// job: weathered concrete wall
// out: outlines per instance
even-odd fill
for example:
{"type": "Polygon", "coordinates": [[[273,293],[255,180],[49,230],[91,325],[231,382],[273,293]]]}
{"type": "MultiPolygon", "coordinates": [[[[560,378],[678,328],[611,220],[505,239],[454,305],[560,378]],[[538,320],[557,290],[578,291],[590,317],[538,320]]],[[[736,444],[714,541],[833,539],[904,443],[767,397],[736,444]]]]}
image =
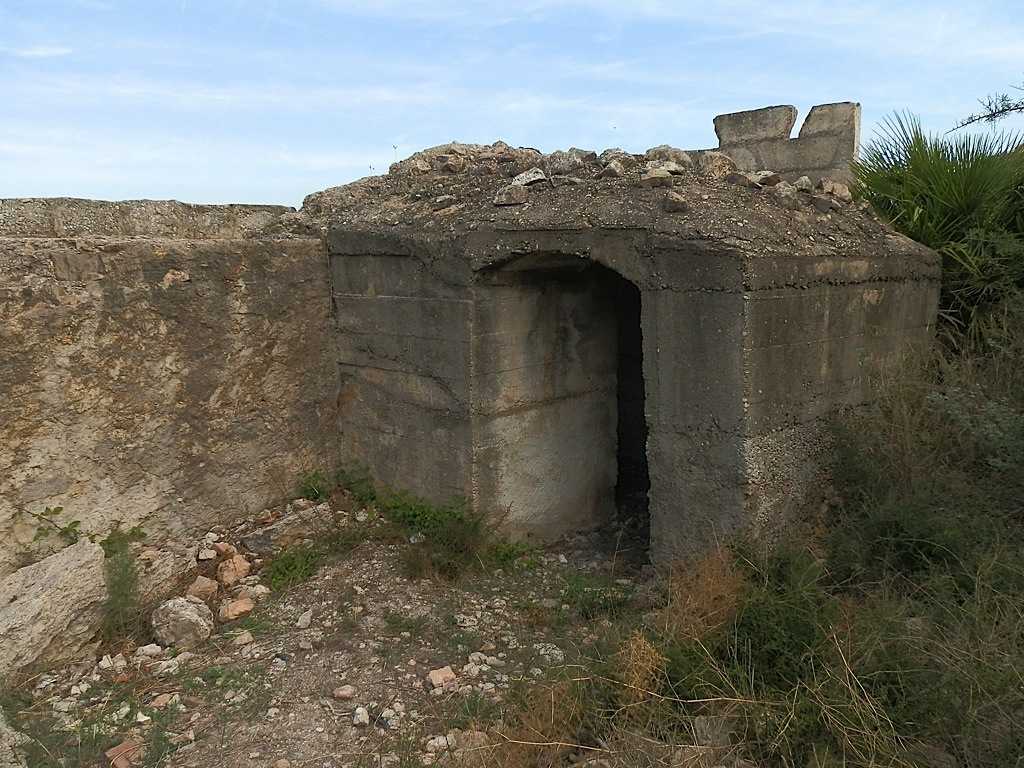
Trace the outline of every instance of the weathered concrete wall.
{"type": "Polygon", "coordinates": [[[35,524],[18,511],[63,506],[59,521],[81,520],[83,529],[104,534],[115,521],[142,525],[156,541],[170,534],[184,537],[256,511],[293,491],[300,472],[336,462],[336,368],[330,352],[330,302],[324,250],[319,240],[204,240],[7,238],[0,238],[0,537],[0,577],[32,557],[35,524]]]}
{"type": "Polygon", "coordinates": [[[592,269],[501,270],[483,277],[475,290],[472,373],[474,453],[474,506],[494,516],[507,514],[510,528],[549,539],[579,529],[591,528],[612,518],[615,510],[617,394],[616,379],[618,332],[613,296],[592,269]]]}
{"type": "Polygon", "coordinates": [[[769,536],[777,534],[786,518],[809,503],[820,500],[830,444],[826,421],[842,406],[863,404],[871,397],[870,383],[885,367],[932,340],[938,303],[939,267],[932,253],[922,247],[915,251],[909,241],[902,239],[911,252],[898,257],[890,253],[878,257],[784,258],[748,261],[745,271],[746,301],[743,339],[745,420],[746,508],[754,529],[769,536]]]}
{"type": "Polygon", "coordinates": [[[171,200],[165,201],[138,200],[113,202],[72,198],[20,198],[16,199],[0,199],[0,234],[12,237],[77,237],[84,236],[121,237],[144,236],[178,239],[228,239],[248,237],[257,234],[280,215],[293,209],[282,206],[258,205],[194,205],[171,200]]]}
{"type": "Polygon", "coordinates": [[[861,109],[857,102],[840,102],[812,107],[795,138],[789,137],[798,115],[795,107],[786,105],[719,115],[713,120],[719,141],[718,150],[728,154],[744,172],[769,169],[781,174],[788,182],[805,175],[815,182],[826,176],[846,180],[850,179],[849,165],[857,156],[859,150],[861,109]]]}
{"type": "Polygon", "coordinates": [[[695,552],[741,525],[743,516],[741,436],[742,414],[739,395],[742,381],[741,337],[743,296],[738,290],[707,291],[691,285],[688,290],[647,291],[643,295],[644,360],[648,426],[648,457],[650,476],[650,530],[652,559],[666,561],[683,554],[695,552]]]}
{"type": "Polygon", "coordinates": [[[365,464],[377,481],[397,489],[410,490],[438,502],[471,496],[470,341],[472,314],[468,267],[464,262],[431,252],[427,246],[414,242],[336,230],[328,237],[333,293],[336,364],[340,385],[337,401],[337,424],[342,462],[365,464]]]}

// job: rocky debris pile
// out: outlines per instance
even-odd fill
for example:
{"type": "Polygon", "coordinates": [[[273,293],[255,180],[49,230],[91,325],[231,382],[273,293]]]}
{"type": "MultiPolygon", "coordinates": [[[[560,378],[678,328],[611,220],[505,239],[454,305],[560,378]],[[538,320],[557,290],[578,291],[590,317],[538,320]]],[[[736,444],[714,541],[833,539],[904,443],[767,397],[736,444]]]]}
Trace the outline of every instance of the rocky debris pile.
{"type": "Polygon", "coordinates": [[[27,768],[23,748],[28,738],[10,727],[7,723],[2,709],[0,709],[0,768],[27,768]]]}
{"type": "MultiPolygon", "coordinates": [[[[0,681],[29,669],[83,659],[91,655],[98,644],[98,635],[109,596],[106,580],[105,555],[98,536],[82,535],[76,542],[0,580],[0,639],[0,681]]],[[[195,552],[171,542],[158,547],[133,542],[131,546],[137,577],[137,600],[143,607],[151,607],[168,596],[178,594],[196,574],[195,552]]]]}
{"type": "Polygon", "coordinates": [[[195,574],[184,595],[172,598],[158,607],[151,618],[155,635],[162,643],[182,648],[193,648],[208,639],[215,629],[214,618],[221,624],[231,623],[247,615],[270,594],[271,589],[262,582],[257,572],[267,559],[293,545],[316,540],[328,528],[348,518],[345,510],[333,510],[329,503],[297,499],[280,507],[267,509],[229,530],[210,530],[194,547],[194,561],[190,572],[195,574]]]}
{"type": "MultiPolygon", "coordinates": [[[[209,531],[192,548],[198,573],[186,593],[165,602],[152,615],[157,642],[112,650],[94,663],[39,677],[34,683],[32,712],[51,716],[55,733],[74,734],[84,727],[99,727],[108,739],[107,763],[125,768],[141,765],[157,743],[173,745],[175,768],[196,768],[207,765],[318,765],[331,754],[331,765],[359,765],[360,755],[378,755],[383,764],[398,763],[401,748],[421,764],[487,763],[486,751],[505,743],[489,723],[457,719],[465,710],[499,711],[510,693],[525,682],[542,679],[575,662],[612,624],[606,619],[577,621],[564,584],[584,573],[603,580],[613,558],[597,556],[593,538],[582,534],[565,543],[564,554],[534,554],[528,569],[488,574],[467,584],[447,586],[405,578],[401,567],[404,543],[381,535],[384,524],[373,512],[336,499],[332,503],[299,501],[261,513],[233,529],[209,531]],[[351,530],[362,543],[353,555],[327,564],[307,583],[280,593],[243,627],[220,619],[221,607],[257,590],[276,552],[320,536],[324,516],[351,530]],[[245,748],[227,757],[220,737],[226,731],[244,735],[245,748]]],[[[633,581],[617,578],[626,589],[633,581]]],[[[623,562],[617,548],[614,563],[623,562]]]]}
{"type": "Polygon", "coordinates": [[[742,172],[727,154],[715,151],[686,152],[664,143],[638,155],[613,147],[598,154],[578,147],[548,154],[499,142],[490,145],[453,143],[436,146],[391,166],[390,172],[308,195],[300,211],[280,221],[276,234],[301,231],[325,233],[330,227],[384,231],[403,229],[422,239],[483,228],[642,227],[694,237],[749,244],[753,251],[821,254],[823,240],[837,253],[865,247],[865,241],[888,239],[890,232],[865,206],[852,204],[849,187],[839,180],[826,178],[810,189],[807,178],[796,178],[769,170],[742,172]]]}

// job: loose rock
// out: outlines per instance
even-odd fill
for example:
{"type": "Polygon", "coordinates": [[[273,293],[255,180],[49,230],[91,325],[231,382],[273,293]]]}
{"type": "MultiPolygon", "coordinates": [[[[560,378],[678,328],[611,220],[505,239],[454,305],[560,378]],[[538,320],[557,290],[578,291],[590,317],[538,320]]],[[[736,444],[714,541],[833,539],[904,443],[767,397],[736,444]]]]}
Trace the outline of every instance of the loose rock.
{"type": "Polygon", "coordinates": [[[603,166],[607,167],[612,161],[616,162],[623,167],[623,169],[627,170],[637,165],[638,161],[635,156],[619,148],[611,148],[603,151],[598,158],[598,163],[603,166]]]}
{"type": "Polygon", "coordinates": [[[194,648],[207,640],[212,633],[214,625],[212,612],[204,602],[194,597],[177,597],[165,602],[154,611],[152,621],[155,637],[163,646],[175,646],[179,648],[194,648]]]}
{"type": "Polygon", "coordinates": [[[653,170],[663,170],[675,175],[679,175],[686,172],[686,168],[682,165],[672,160],[652,160],[645,163],[645,167],[648,171],[653,170]]]}
{"type": "Polygon", "coordinates": [[[80,541],[38,562],[15,571],[0,581],[0,639],[0,679],[33,665],[54,664],[84,656],[94,645],[101,618],[102,606],[107,596],[104,572],[104,554],[102,548],[83,537],[80,541]]]}
{"type": "Polygon", "coordinates": [[[216,597],[219,587],[217,581],[200,575],[193,582],[189,587],[187,591],[187,595],[193,596],[207,603],[211,601],[216,597]]]}
{"type": "Polygon", "coordinates": [[[211,545],[217,555],[223,558],[231,558],[238,554],[237,549],[231,544],[227,542],[219,541],[211,545]]]}
{"type": "Polygon", "coordinates": [[[652,160],[670,161],[686,167],[692,166],[693,162],[689,154],[680,149],[664,144],[648,149],[645,154],[645,159],[652,160]]]}
{"type": "Polygon", "coordinates": [[[230,622],[238,619],[250,613],[255,607],[253,601],[247,597],[241,597],[225,602],[220,606],[218,617],[221,622],[230,622]]]}
{"type": "Polygon", "coordinates": [[[163,649],[160,645],[154,644],[147,644],[136,649],[134,656],[145,658],[157,658],[163,654],[163,649]]]}
{"type": "Polygon", "coordinates": [[[450,665],[444,667],[430,671],[427,676],[430,683],[434,688],[442,688],[458,679],[450,665]]]}
{"type": "Polygon", "coordinates": [[[579,174],[589,163],[597,161],[597,156],[595,152],[574,148],[567,151],[560,150],[553,152],[545,158],[545,167],[549,176],[556,175],[564,175],[569,176],[579,174]]]}
{"type": "Polygon", "coordinates": [[[335,688],[332,693],[333,698],[340,700],[350,700],[354,698],[356,694],[356,689],[354,686],[346,684],[335,688]]]}
{"type": "Polygon", "coordinates": [[[784,207],[790,210],[798,210],[802,207],[798,192],[793,185],[784,181],[770,188],[784,207]]]}
{"type": "Polygon", "coordinates": [[[665,187],[671,187],[674,183],[674,178],[672,174],[665,170],[657,169],[648,171],[639,179],[639,185],[646,188],[665,187]]]}
{"type": "Polygon", "coordinates": [[[724,177],[724,182],[750,188],[755,188],[760,185],[749,174],[738,172],[731,172],[724,177]]]}
{"type": "Polygon", "coordinates": [[[714,179],[723,179],[729,174],[737,171],[737,167],[734,161],[727,155],[723,153],[715,151],[703,152],[699,157],[698,162],[699,170],[714,179]]]}
{"type": "Polygon", "coordinates": [[[821,213],[827,213],[840,207],[838,204],[833,198],[822,195],[811,195],[811,201],[815,209],[821,213]]]}
{"type": "Polygon", "coordinates": [[[529,198],[529,192],[526,186],[522,185],[510,185],[500,189],[496,194],[494,200],[494,205],[499,206],[511,206],[525,204],[529,198]]]}
{"type": "Polygon", "coordinates": [[[239,593],[239,597],[247,597],[255,602],[259,602],[271,593],[270,587],[260,584],[255,584],[255,585],[244,587],[239,593]]]}
{"type": "Polygon", "coordinates": [[[848,186],[841,182],[830,177],[824,177],[817,183],[817,188],[826,194],[830,195],[843,202],[847,203],[852,202],[852,195],[848,186]]]}
{"type": "Polygon", "coordinates": [[[254,637],[250,631],[244,631],[233,639],[233,644],[236,646],[243,646],[251,644],[254,642],[254,637]]]}
{"type": "Polygon", "coordinates": [[[802,176],[793,182],[793,186],[799,191],[806,192],[812,192],[814,187],[808,176],[802,176]]]}
{"type": "Polygon", "coordinates": [[[224,586],[229,588],[235,585],[243,578],[249,574],[251,567],[247,559],[241,555],[235,555],[222,562],[218,565],[217,575],[218,581],[224,586]]]}
{"type": "Polygon", "coordinates": [[[26,768],[26,762],[23,747],[28,741],[27,737],[10,727],[7,723],[2,709],[0,709],[0,768],[26,768]]]}
{"type": "Polygon", "coordinates": [[[617,159],[613,159],[606,165],[598,175],[599,178],[620,178],[624,176],[626,172],[626,170],[622,163],[617,159]]]}
{"type": "Polygon", "coordinates": [[[684,213],[689,211],[690,207],[688,202],[684,196],[677,192],[669,190],[664,200],[663,207],[666,212],[679,213],[684,213]]]}
{"type": "Polygon", "coordinates": [[[145,747],[142,741],[133,739],[122,743],[108,750],[104,753],[111,768],[131,768],[134,766],[141,765],[145,754],[145,747]]]}
{"type": "Polygon", "coordinates": [[[527,186],[546,181],[547,177],[543,170],[537,167],[535,167],[517,175],[511,180],[510,184],[514,186],[527,186]]]}
{"type": "Polygon", "coordinates": [[[757,171],[753,176],[755,181],[763,186],[775,186],[783,181],[781,175],[777,172],[765,170],[757,171]]]}

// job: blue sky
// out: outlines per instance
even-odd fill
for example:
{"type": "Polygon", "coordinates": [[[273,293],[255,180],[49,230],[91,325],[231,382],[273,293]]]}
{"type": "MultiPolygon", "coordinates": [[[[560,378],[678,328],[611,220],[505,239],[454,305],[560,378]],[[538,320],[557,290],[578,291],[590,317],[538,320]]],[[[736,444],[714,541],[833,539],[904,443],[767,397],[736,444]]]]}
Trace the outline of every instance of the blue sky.
{"type": "MultiPolygon", "coordinates": [[[[376,172],[419,148],[454,140],[488,143],[497,139],[548,151],[573,145],[596,149],[617,145],[636,152],[661,142],[692,149],[716,145],[711,119],[716,113],[781,103],[796,104],[802,117],[814,103],[853,99],[863,103],[865,140],[879,120],[896,109],[911,109],[933,130],[945,131],[985,94],[1024,81],[1024,20],[1017,0],[858,0],[703,0],[161,0],[0,0],[0,196],[74,196],[104,198],[175,198],[193,202],[271,202],[298,205],[305,194],[376,172]]],[[[1024,127],[1019,118],[1005,127],[1024,127]]]]}

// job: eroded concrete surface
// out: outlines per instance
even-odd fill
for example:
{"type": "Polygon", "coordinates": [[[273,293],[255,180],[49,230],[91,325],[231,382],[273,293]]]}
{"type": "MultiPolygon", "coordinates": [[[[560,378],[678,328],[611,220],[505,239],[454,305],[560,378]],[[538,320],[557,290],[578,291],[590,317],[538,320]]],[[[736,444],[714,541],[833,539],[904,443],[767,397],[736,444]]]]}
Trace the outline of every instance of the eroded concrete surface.
{"type": "Polygon", "coordinates": [[[0,392],[0,536],[0,576],[62,545],[59,535],[33,542],[39,523],[22,512],[62,506],[57,523],[80,520],[83,531],[104,534],[119,520],[126,527],[140,524],[156,541],[258,511],[271,500],[291,493],[302,470],[332,461],[336,384],[335,366],[328,351],[330,301],[320,240],[224,240],[0,238],[0,392]]]}

